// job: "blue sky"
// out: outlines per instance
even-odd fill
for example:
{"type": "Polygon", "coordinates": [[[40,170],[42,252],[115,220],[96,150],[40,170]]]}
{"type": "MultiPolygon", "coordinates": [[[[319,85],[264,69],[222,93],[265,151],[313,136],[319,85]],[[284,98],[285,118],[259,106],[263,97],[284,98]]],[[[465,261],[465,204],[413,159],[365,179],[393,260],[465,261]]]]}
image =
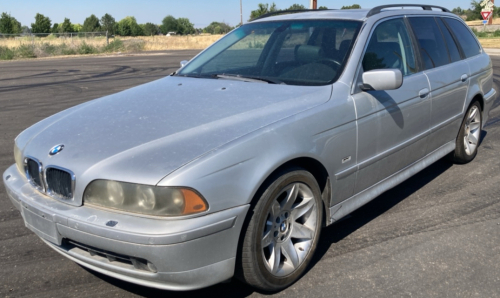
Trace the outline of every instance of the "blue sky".
{"type": "MultiPolygon", "coordinates": [[[[170,14],[176,17],[187,17],[198,28],[203,28],[213,21],[224,21],[234,26],[240,21],[240,0],[185,0],[181,1],[167,0],[86,0],[75,1],[61,0],[24,0],[22,1],[4,1],[0,7],[0,12],[8,12],[24,25],[30,26],[36,13],[41,13],[50,18],[53,23],[61,23],[66,16],[74,23],[82,24],[86,17],[94,14],[99,17],[109,12],[117,21],[127,16],[135,16],[139,23],[150,22],[160,24],[163,18],[170,14]]],[[[344,5],[359,4],[364,8],[393,3],[411,3],[432,4],[446,7],[450,9],[457,7],[468,8],[471,0],[427,0],[421,1],[417,0],[409,1],[402,0],[390,1],[348,0],[341,1],[327,0],[318,0],[318,4],[333,8],[339,8],[344,5]]],[[[256,9],[258,3],[269,3],[264,0],[243,0],[243,18],[245,22],[249,18],[251,10],[256,9]]],[[[309,0],[274,0],[279,8],[286,8],[295,3],[309,6],[309,0]]]]}

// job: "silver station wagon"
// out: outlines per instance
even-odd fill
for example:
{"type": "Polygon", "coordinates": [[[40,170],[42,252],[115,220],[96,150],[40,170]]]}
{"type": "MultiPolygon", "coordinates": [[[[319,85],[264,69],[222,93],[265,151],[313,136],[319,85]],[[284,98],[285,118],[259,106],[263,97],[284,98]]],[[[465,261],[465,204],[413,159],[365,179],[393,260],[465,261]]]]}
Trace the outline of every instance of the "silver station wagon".
{"type": "Polygon", "coordinates": [[[122,280],[160,289],[187,290],[205,287],[237,277],[260,290],[277,291],[291,285],[305,272],[315,251],[322,227],[333,223],[446,155],[458,163],[467,163],[476,156],[483,126],[496,93],[492,86],[492,62],[462,20],[444,8],[424,5],[394,5],[365,10],[295,12],[262,17],[237,28],[168,77],[116,94],[79,105],[50,117],[25,130],[16,138],[14,150],[16,163],[5,171],[3,179],[9,198],[21,213],[26,225],[54,250],[85,267],[122,280]]]}

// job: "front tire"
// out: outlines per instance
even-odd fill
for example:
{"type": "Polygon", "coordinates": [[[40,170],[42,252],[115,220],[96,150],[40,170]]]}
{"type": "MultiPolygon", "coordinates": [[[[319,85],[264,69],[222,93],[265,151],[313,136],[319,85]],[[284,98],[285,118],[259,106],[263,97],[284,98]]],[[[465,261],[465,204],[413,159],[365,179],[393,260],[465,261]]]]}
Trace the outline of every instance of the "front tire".
{"type": "Polygon", "coordinates": [[[454,163],[464,164],[469,162],[473,160],[477,154],[482,128],[482,113],[480,104],[476,101],[470,106],[462,123],[456,142],[456,148],[454,152],[453,159],[454,163]]]}
{"type": "Polygon", "coordinates": [[[323,209],[320,190],[317,182],[312,174],[302,169],[295,169],[284,172],[270,184],[260,197],[254,209],[246,230],[244,231],[240,264],[242,271],[242,279],[247,283],[261,290],[273,292],[286,288],[300,278],[307,268],[316,249],[322,224],[323,209]]]}

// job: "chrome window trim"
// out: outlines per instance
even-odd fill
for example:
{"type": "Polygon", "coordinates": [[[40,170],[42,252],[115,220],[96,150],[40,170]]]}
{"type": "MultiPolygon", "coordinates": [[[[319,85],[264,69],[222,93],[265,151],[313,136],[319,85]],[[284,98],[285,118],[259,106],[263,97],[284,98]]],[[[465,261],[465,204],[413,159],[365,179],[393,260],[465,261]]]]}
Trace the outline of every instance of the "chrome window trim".
{"type": "Polygon", "coordinates": [[[34,188],[43,193],[47,192],[46,191],[46,181],[44,176],[44,172],[43,165],[38,159],[28,155],[26,156],[25,156],[23,161],[25,174],[28,181],[34,188]],[[28,159],[29,159],[37,163],[40,182],[42,185],[40,186],[35,183],[29,173],[28,168],[28,159]]]}
{"type": "Polygon", "coordinates": [[[51,197],[59,200],[64,201],[73,200],[75,196],[76,176],[72,171],[66,168],[61,167],[53,165],[45,166],[43,178],[44,176],[44,183],[46,187],[46,194],[51,197]],[[46,174],[48,169],[54,169],[64,171],[71,175],[71,187],[72,197],[65,197],[53,192],[51,190],[47,181],[47,176],[46,174]]]}

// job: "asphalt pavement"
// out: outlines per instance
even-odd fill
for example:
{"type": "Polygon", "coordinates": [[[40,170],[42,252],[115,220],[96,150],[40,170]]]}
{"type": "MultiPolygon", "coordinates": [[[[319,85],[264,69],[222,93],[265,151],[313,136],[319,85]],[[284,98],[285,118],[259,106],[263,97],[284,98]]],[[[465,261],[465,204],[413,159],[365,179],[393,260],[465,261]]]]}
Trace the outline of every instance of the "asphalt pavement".
{"type": "MultiPolygon", "coordinates": [[[[472,163],[465,165],[454,165],[445,160],[439,161],[397,187],[388,191],[343,220],[323,230],[317,252],[310,270],[293,286],[272,296],[281,297],[500,297],[500,99],[497,99],[489,121],[485,129],[478,155],[472,163]]],[[[0,62],[0,172],[13,164],[13,140],[21,131],[40,120],[72,106],[164,77],[178,68],[180,61],[192,58],[198,51],[171,51],[150,55],[53,59],[0,62]]],[[[4,189],[0,186],[0,297],[141,297],[252,297],[269,296],[258,292],[236,280],[197,291],[181,293],[157,290],[126,283],[85,269],[55,252],[24,226],[21,216],[8,199],[4,189]]],[[[500,57],[492,56],[495,69],[495,89],[500,90],[500,57]]]]}

